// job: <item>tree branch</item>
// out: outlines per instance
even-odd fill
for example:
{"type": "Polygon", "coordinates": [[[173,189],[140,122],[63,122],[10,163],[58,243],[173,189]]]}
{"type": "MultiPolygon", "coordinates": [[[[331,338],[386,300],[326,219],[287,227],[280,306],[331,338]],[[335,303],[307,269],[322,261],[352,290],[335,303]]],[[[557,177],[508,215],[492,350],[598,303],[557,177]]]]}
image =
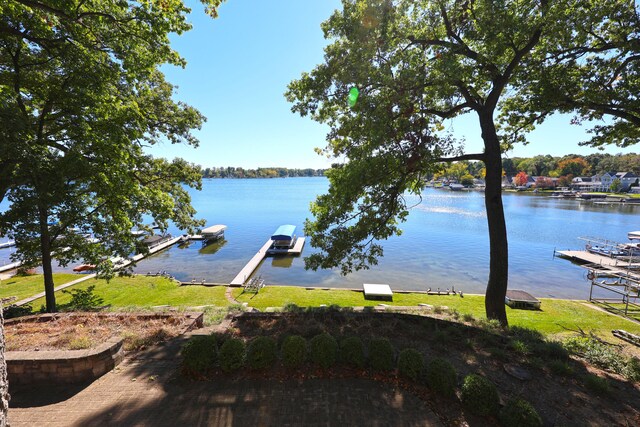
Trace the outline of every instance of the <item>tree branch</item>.
{"type": "Polygon", "coordinates": [[[475,154],[464,154],[459,156],[449,157],[442,157],[435,160],[438,162],[450,162],[459,161],[472,160],[485,161],[486,155],[483,153],[477,153],[475,154]]]}

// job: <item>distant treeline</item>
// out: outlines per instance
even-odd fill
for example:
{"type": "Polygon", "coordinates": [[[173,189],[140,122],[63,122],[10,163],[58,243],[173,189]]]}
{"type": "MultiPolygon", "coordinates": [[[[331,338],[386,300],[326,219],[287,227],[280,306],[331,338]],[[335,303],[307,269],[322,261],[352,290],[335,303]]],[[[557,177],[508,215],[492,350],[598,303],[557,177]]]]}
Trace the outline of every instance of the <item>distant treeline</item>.
{"type": "Polygon", "coordinates": [[[320,177],[325,175],[325,169],[292,169],[276,167],[269,168],[246,169],[239,167],[211,167],[206,168],[202,168],[202,173],[204,178],[275,178],[298,177],[320,177]]]}
{"type": "Polygon", "coordinates": [[[560,157],[553,157],[549,155],[543,156],[542,155],[529,158],[516,157],[503,159],[503,169],[507,175],[514,175],[519,172],[523,171],[530,175],[537,176],[559,176],[571,174],[574,176],[582,176],[599,175],[609,172],[633,172],[637,175],[640,175],[640,155],[635,153],[614,155],[602,153],[595,153],[587,155],[580,155],[572,154],[560,157]]]}
{"type": "MultiPolygon", "coordinates": [[[[580,155],[572,154],[560,157],[556,157],[549,155],[539,155],[531,158],[519,157],[504,157],[502,161],[503,173],[508,176],[514,176],[522,171],[529,176],[564,177],[570,177],[601,175],[607,172],[632,172],[640,176],[640,155],[634,153],[613,155],[602,153],[595,153],[587,155],[580,155]]],[[[463,176],[466,180],[485,177],[484,163],[477,161],[462,161],[447,165],[441,172],[435,174],[434,178],[448,177],[457,179],[459,183],[463,176]]]]}

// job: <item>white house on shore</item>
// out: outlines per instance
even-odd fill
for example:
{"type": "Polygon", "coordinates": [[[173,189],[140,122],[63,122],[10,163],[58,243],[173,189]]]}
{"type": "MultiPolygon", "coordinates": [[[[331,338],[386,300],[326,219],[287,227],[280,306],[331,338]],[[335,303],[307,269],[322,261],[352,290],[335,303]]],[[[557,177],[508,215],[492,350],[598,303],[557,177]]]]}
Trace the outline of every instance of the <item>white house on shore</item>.
{"type": "Polygon", "coordinates": [[[572,181],[572,189],[584,192],[609,192],[614,179],[619,179],[621,183],[621,192],[629,192],[632,186],[637,187],[640,181],[640,177],[632,172],[608,172],[602,175],[596,175],[589,177],[575,177],[572,181]]]}

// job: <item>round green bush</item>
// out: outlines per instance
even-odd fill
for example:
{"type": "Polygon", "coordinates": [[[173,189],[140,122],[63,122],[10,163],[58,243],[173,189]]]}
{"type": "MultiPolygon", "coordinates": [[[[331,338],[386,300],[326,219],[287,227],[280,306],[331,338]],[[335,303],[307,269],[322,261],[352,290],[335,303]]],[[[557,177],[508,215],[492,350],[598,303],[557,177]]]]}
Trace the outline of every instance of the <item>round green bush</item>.
{"type": "Polygon", "coordinates": [[[539,427],[543,425],[541,418],[533,406],[526,400],[517,398],[510,400],[500,412],[499,417],[501,424],[505,427],[539,427]]]}
{"type": "Polygon", "coordinates": [[[224,372],[230,372],[238,369],[244,365],[245,345],[242,340],[235,338],[230,338],[223,343],[220,349],[219,358],[220,366],[224,372]]]}
{"type": "Polygon", "coordinates": [[[206,336],[195,336],[188,340],[182,348],[182,365],[183,371],[189,374],[202,373],[209,369],[215,364],[217,356],[216,338],[210,334],[206,336]]]}
{"type": "Polygon", "coordinates": [[[449,397],[454,395],[457,379],[457,374],[455,369],[449,361],[441,358],[435,358],[428,363],[426,370],[426,375],[427,385],[435,392],[441,395],[449,397]]]}
{"type": "Polygon", "coordinates": [[[462,388],[461,398],[464,405],[473,413],[480,416],[497,415],[499,404],[499,396],[495,385],[489,380],[479,375],[472,374],[465,377],[462,388]]]}
{"type": "Polygon", "coordinates": [[[340,353],[342,362],[347,365],[358,368],[363,368],[365,364],[364,345],[361,339],[357,337],[349,337],[342,340],[340,344],[340,353]]]}
{"type": "Polygon", "coordinates": [[[408,348],[400,351],[398,358],[398,370],[401,375],[416,381],[419,377],[424,367],[424,359],[422,353],[412,348],[408,348]]]}
{"type": "Polygon", "coordinates": [[[299,367],[305,362],[307,354],[307,342],[302,336],[296,335],[290,335],[284,341],[281,350],[283,362],[286,367],[299,367]]]}
{"type": "Polygon", "coordinates": [[[310,355],[313,362],[325,369],[335,364],[337,353],[338,344],[334,337],[328,334],[324,333],[313,337],[310,342],[310,355]]]}
{"type": "Polygon", "coordinates": [[[378,371],[391,370],[394,366],[394,350],[393,346],[387,338],[378,338],[376,339],[372,339],[369,344],[369,364],[371,368],[378,371]]]}
{"type": "Polygon", "coordinates": [[[251,341],[247,347],[246,358],[246,363],[249,368],[254,369],[265,369],[273,365],[277,357],[277,343],[273,338],[265,336],[260,336],[251,341]]]}

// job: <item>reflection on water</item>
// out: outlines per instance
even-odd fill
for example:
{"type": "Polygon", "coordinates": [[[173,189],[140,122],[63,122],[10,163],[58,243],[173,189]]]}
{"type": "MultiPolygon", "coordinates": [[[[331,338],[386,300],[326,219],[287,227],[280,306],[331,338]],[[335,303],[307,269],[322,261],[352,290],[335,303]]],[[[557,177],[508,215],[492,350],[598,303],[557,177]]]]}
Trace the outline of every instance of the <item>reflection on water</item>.
{"type": "MultiPolygon", "coordinates": [[[[275,257],[262,263],[256,273],[264,278],[267,284],[360,288],[363,283],[387,283],[396,289],[422,290],[454,287],[468,293],[484,293],[488,276],[489,254],[488,235],[483,194],[479,192],[453,192],[446,190],[426,189],[421,198],[407,194],[406,201],[411,210],[407,222],[401,224],[402,236],[394,236],[383,242],[384,256],[376,266],[343,277],[338,269],[314,271],[304,270],[304,257],[316,251],[308,243],[301,257],[275,257]]],[[[225,239],[203,248],[200,242],[169,249],[140,262],[135,271],[143,273],[165,270],[182,281],[201,280],[222,283],[231,281],[267,240],[280,224],[295,224],[301,236],[304,221],[309,215],[309,204],[329,187],[326,178],[287,178],[283,179],[232,179],[204,180],[202,192],[191,191],[194,206],[207,225],[226,224],[225,239]]],[[[624,205],[597,205],[591,202],[551,198],[523,193],[505,193],[503,198],[509,241],[510,289],[526,289],[538,297],[587,298],[588,286],[583,277],[585,271],[567,261],[552,258],[554,249],[581,248],[578,237],[588,235],[624,242],[628,231],[640,229],[640,206],[624,205]]],[[[12,251],[0,249],[0,260],[12,251]]],[[[182,233],[173,227],[168,231],[175,235],[182,233]]]]}
{"type": "Polygon", "coordinates": [[[293,263],[295,257],[291,256],[284,256],[280,255],[278,256],[274,256],[272,257],[271,266],[277,268],[288,268],[292,267],[293,263]]]}
{"type": "Polygon", "coordinates": [[[201,246],[198,252],[200,254],[212,255],[218,252],[227,242],[225,239],[221,239],[207,244],[198,242],[194,242],[201,246]]]}

